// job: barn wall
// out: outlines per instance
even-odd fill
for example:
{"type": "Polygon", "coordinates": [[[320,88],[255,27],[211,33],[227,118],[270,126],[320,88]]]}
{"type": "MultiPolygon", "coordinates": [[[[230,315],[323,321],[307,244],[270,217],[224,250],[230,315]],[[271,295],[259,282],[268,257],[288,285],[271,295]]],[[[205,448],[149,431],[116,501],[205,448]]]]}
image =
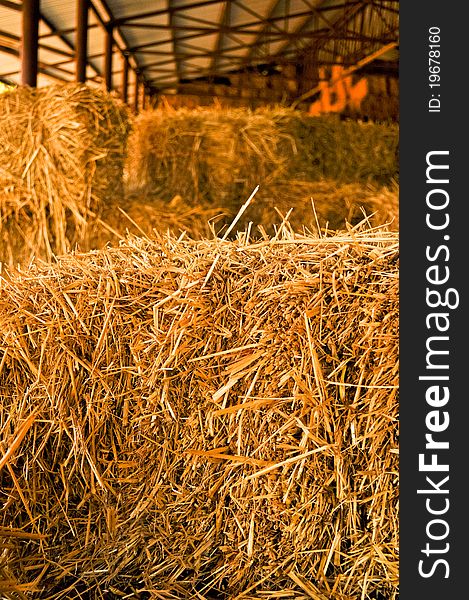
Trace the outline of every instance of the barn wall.
{"type": "MultiPolygon", "coordinates": [[[[314,96],[302,102],[299,108],[314,116],[335,113],[347,118],[376,121],[397,122],[399,118],[399,78],[391,74],[372,73],[360,71],[347,76],[340,64],[332,67],[319,69],[319,77],[309,79],[309,90],[317,84],[320,89],[314,96]]],[[[161,95],[158,103],[178,108],[183,107],[211,106],[215,103],[223,107],[247,107],[254,108],[268,104],[282,104],[289,106],[305,89],[304,80],[298,78],[295,65],[285,65],[276,73],[264,74],[258,71],[254,72],[227,74],[223,82],[210,83],[205,81],[182,84],[177,95],[161,95]]]]}

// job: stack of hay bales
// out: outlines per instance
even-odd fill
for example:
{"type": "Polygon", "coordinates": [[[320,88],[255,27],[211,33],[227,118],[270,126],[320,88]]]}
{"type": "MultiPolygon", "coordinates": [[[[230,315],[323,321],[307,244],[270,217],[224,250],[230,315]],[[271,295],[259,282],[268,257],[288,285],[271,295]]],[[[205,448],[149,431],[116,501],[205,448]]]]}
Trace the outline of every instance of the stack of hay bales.
{"type": "Polygon", "coordinates": [[[0,95],[0,263],[11,267],[38,257],[49,259],[55,254],[65,252],[86,238],[88,228],[103,206],[123,194],[123,172],[127,137],[130,127],[129,113],[124,105],[105,92],[74,84],[37,89],[21,88],[0,95]]]}
{"type": "Polygon", "coordinates": [[[52,265],[37,266],[3,281],[0,298],[0,504],[0,592],[6,598],[226,598],[356,599],[397,598],[398,562],[398,236],[382,228],[329,237],[292,236],[285,228],[277,238],[252,243],[240,234],[235,242],[218,239],[195,241],[165,237],[152,242],[132,237],[117,247],[80,255],[66,255],[52,265]]]}
{"type": "Polygon", "coordinates": [[[298,111],[278,107],[259,110],[206,108],[196,110],[167,108],[145,112],[137,118],[129,144],[131,148],[126,173],[128,187],[135,190],[150,190],[160,198],[168,200],[179,194],[185,201],[225,207],[228,223],[258,183],[260,189],[249,213],[255,224],[270,230],[283,219],[276,213],[295,208],[290,220],[294,229],[310,226],[312,221],[311,196],[321,196],[316,208],[322,223],[328,222],[331,229],[345,229],[347,215],[358,213],[355,208],[363,199],[367,214],[375,213],[374,225],[383,224],[394,218],[395,227],[398,221],[397,165],[398,127],[391,124],[361,123],[326,117],[312,118],[298,111]],[[351,183],[358,192],[357,202],[349,201],[351,183]],[[329,202],[321,201],[328,195],[329,202]],[[384,198],[386,206],[380,204],[384,198]]]}

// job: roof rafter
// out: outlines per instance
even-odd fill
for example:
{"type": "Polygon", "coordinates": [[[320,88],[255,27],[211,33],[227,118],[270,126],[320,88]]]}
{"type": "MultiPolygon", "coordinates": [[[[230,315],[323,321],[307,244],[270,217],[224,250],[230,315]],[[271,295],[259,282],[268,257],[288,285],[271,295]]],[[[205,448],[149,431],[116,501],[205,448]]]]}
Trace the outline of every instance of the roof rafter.
{"type": "MultiPolygon", "coordinates": [[[[178,53],[177,40],[176,30],[174,27],[174,15],[171,9],[173,7],[172,0],[167,0],[167,5],[169,16],[169,25],[171,32],[171,38],[173,49],[173,54],[175,57],[178,53]]],[[[178,84],[182,77],[182,73],[181,60],[180,56],[174,60],[176,67],[176,77],[178,84]]]]}
{"type": "MultiPolygon", "coordinates": [[[[324,30],[322,28],[323,36],[317,36],[313,41],[316,47],[325,41],[332,39],[350,40],[363,41],[363,37],[355,34],[350,35],[350,32],[346,32],[345,27],[349,20],[358,12],[368,5],[368,0],[346,0],[344,4],[338,5],[322,6],[318,6],[315,11],[311,13],[311,17],[299,26],[296,30],[297,34],[301,35],[313,19],[323,12],[329,12],[333,13],[340,9],[343,9],[343,15],[337,20],[333,22],[332,32],[329,22],[324,30]]],[[[284,44],[277,50],[277,54],[283,53],[290,44],[287,39],[284,44]]],[[[326,16],[326,22],[329,21],[326,16]]]]}
{"type": "MultiPolygon", "coordinates": [[[[63,56],[68,56],[73,58],[74,54],[67,51],[43,44],[39,44],[39,48],[55,54],[59,54],[63,56]]],[[[9,39],[16,44],[20,45],[21,41],[21,37],[4,31],[0,31],[0,36],[6,39],[9,39]]]]}
{"type": "Polygon", "coordinates": [[[140,13],[119,18],[120,19],[114,19],[113,25],[118,26],[124,24],[125,22],[159,16],[169,13],[176,13],[183,10],[199,8],[205,6],[222,3],[225,0],[202,0],[204,1],[195,2],[190,5],[178,5],[180,6],[173,5],[164,9],[162,9],[140,13]]]}
{"type": "MultiPolygon", "coordinates": [[[[286,38],[286,45],[290,44],[292,40],[303,39],[313,39],[318,38],[323,39],[329,31],[328,29],[319,29],[314,31],[294,31],[284,35],[277,34],[273,32],[265,35],[273,37],[272,42],[276,38],[286,38]]],[[[132,46],[129,50],[134,53],[140,52],[142,50],[170,43],[171,39],[165,39],[154,42],[150,42],[137,46],[132,46]]],[[[353,33],[341,35],[341,39],[356,40],[356,41],[365,40],[376,40],[373,36],[366,37],[353,33]]],[[[178,42],[194,39],[205,36],[207,32],[190,34],[178,37],[178,42]]],[[[251,44],[242,42],[237,48],[242,48],[253,47],[265,44],[264,40],[259,41],[255,41],[251,44]]],[[[246,32],[242,31],[237,33],[256,35],[256,32],[246,32]]],[[[234,50],[231,46],[228,50],[234,50]]],[[[214,33],[214,30],[207,33],[214,33]]]]}
{"type": "MultiPolygon", "coordinates": [[[[266,69],[268,74],[275,76],[269,65],[297,65],[304,61],[308,71],[297,69],[297,74],[305,77],[305,90],[315,85],[319,65],[334,64],[351,65],[388,43],[398,40],[398,0],[266,0],[255,2],[248,0],[167,0],[151,3],[140,0],[127,3],[120,0],[90,0],[88,32],[91,45],[86,60],[89,75],[100,81],[103,76],[104,42],[101,49],[102,31],[112,29],[115,66],[112,72],[116,86],[120,89],[120,79],[116,79],[117,70],[121,68],[121,59],[128,60],[132,69],[147,88],[161,89],[165,85],[177,86],[177,82],[202,82],[207,86],[217,83],[228,83],[231,75],[266,69]]],[[[42,31],[39,41],[41,68],[48,68],[48,76],[56,75],[70,80],[74,78],[75,43],[77,30],[72,11],[59,12],[57,0],[41,0],[41,15],[42,31]]],[[[0,34],[0,52],[12,54],[12,48],[19,51],[19,20],[5,14],[11,10],[21,11],[21,2],[17,0],[0,0],[0,29],[6,29],[6,35],[0,34]],[[13,39],[8,33],[17,35],[13,39]]],[[[17,68],[11,57],[0,71],[0,76],[17,68]]],[[[242,87],[259,84],[243,76],[239,80],[242,87]]],[[[283,75],[286,79],[294,77],[294,72],[285,71],[283,75]]],[[[259,89],[253,94],[262,95],[259,89]]],[[[213,93],[219,88],[211,87],[213,93]]],[[[108,66],[110,56],[108,44],[108,66]]]]}
{"type": "Polygon", "coordinates": [[[0,0],[0,6],[2,6],[6,8],[11,8],[9,9],[20,11],[21,9],[21,5],[16,3],[9,0],[0,0]]]}
{"type": "MultiPolygon", "coordinates": [[[[273,26],[277,27],[275,22],[273,19],[273,14],[276,9],[282,0],[274,0],[271,5],[268,12],[267,17],[263,21],[263,26],[258,36],[254,42],[259,42],[263,36],[267,33],[269,27],[273,24],[273,26]]],[[[253,52],[256,46],[250,45],[247,55],[244,62],[247,66],[253,57],[253,52]]],[[[285,7],[289,10],[289,6],[285,7]]],[[[284,17],[285,15],[281,16],[284,17]]]]}
{"type": "MultiPolygon", "coordinates": [[[[221,30],[218,33],[213,54],[210,66],[211,69],[215,70],[223,47],[223,34],[221,30]]],[[[220,16],[220,25],[229,25],[231,18],[231,2],[225,1],[223,5],[222,12],[220,16]]]]}
{"type": "MultiPolygon", "coordinates": [[[[55,37],[59,35],[64,35],[71,34],[75,33],[76,29],[75,27],[71,28],[61,29],[56,29],[39,35],[39,39],[44,39],[50,37],[55,37]]],[[[101,23],[93,23],[88,25],[88,30],[94,29],[99,27],[101,23]]]]}

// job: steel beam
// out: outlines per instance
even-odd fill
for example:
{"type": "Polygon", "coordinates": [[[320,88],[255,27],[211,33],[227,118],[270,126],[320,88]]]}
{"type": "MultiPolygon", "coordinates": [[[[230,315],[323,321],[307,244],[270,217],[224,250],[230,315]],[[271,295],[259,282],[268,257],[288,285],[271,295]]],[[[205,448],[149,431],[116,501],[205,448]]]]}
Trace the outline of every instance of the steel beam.
{"type": "Polygon", "coordinates": [[[105,0],[89,0],[91,9],[99,22],[104,28],[112,27],[113,31],[113,36],[116,49],[122,56],[127,56],[129,63],[133,68],[138,69],[138,62],[133,54],[129,49],[129,45],[125,37],[120,30],[119,26],[115,21],[113,13],[105,0]],[[101,11],[94,5],[99,3],[100,8],[107,14],[107,21],[100,15],[101,11]]]}
{"type": "MultiPolygon", "coordinates": [[[[213,53],[211,55],[211,68],[214,69],[217,67],[217,62],[223,49],[223,44],[224,38],[223,34],[220,29],[218,33],[213,53]]],[[[231,2],[225,2],[222,9],[222,13],[220,19],[220,26],[226,26],[230,24],[231,18],[231,2]]]]}
{"type": "Polygon", "coordinates": [[[14,10],[21,10],[21,6],[14,2],[12,2],[8,0],[0,0],[0,6],[8,8],[14,10]]]}
{"type": "MultiPolygon", "coordinates": [[[[20,47],[21,43],[21,37],[10,33],[0,29],[0,38],[3,38],[12,42],[15,47],[20,47]]],[[[65,56],[73,58],[74,54],[54,47],[42,44],[39,44],[39,48],[46,50],[49,52],[57,54],[61,56],[65,56]]]]}

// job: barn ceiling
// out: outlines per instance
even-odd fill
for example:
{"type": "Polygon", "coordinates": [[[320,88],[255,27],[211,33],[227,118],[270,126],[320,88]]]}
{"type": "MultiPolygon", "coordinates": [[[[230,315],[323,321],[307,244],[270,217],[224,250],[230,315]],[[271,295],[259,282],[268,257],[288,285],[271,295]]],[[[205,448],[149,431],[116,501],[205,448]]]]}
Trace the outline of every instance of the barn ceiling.
{"type": "MultiPolygon", "coordinates": [[[[87,78],[100,85],[104,74],[106,29],[112,28],[113,40],[112,83],[115,90],[121,87],[124,57],[149,91],[157,93],[177,93],[183,91],[186,84],[196,81],[218,82],[230,73],[260,68],[267,72],[287,64],[295,64],[306,56],[314,57],[314,67],[340,63],[348,67],[373,54],[383,65],[397,64],[399,3],[395,0],[154,0],[89,0],[89,17],[87,78]]],[[[39,69],[38,85],[43,86],[58,81],[74,81],[75,75],[76,0],[41,0],[40,8],[39,69]]],[[[0,0],[0,80],[13,83],[20,83],[21,2],[17,0],[0,0]]]]}

